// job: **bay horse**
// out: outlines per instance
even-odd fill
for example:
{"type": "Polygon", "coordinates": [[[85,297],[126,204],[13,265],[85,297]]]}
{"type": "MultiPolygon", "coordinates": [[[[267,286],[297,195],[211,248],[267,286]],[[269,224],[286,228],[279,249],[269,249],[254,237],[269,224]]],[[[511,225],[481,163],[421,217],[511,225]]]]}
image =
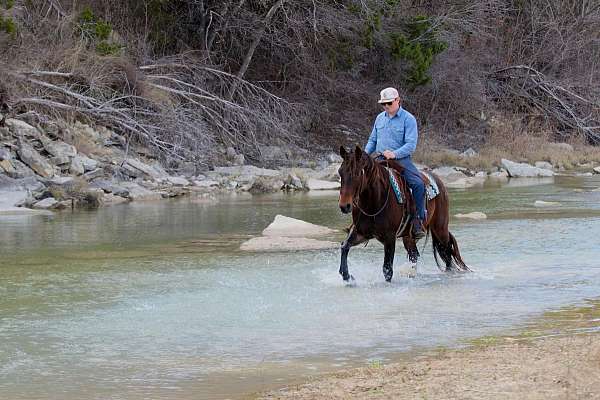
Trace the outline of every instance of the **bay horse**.
{"type": "MultiPolygon", "coordinates": [[[[396,239],[401,236],[410,261],[416,264],[419,254],[412,232],[412,217],[415,207],[407,184],[401,176],[402,166],[393,160],[375,161],[357,145],[354,152],[347,152],[344,146],[340,146],[340,154],[343,160],[338,172],[341,179],[339,206],[342,213],[352,213],[352,223],[346,239],[341,245],[341,259],[339,272],[344,281],[355,280],[348,272],[347,258],[350,248],[374,238],[384,245],[384,253],[383,274],[386,281],[390,282],[392,278],[396,239]],[[398,204],[390,181],[390,173],[394,174],[404,201],[398,204]]],[[[465,272],[470,270],[461,257],[456,239],[449,231],[449,203],[448,192],[440,178],[432,173],[440,193],[432,199],[426,201],[427,217],[423,224],[428,236],[431,234],[434,256],[438,268],[447,272],[465,272]],[[438,253],[445,265],[440,267],[438,253]]],[[[428,179],[424,177],[426,184],[428,179]]]]}

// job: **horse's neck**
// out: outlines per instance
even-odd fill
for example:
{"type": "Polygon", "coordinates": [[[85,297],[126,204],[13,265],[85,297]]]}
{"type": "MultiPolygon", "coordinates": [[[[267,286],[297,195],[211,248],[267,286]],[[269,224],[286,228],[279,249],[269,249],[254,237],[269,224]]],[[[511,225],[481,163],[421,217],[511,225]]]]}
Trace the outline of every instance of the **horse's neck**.
{"type": "Polygon", "coordinates": [[[378,171],[372,173],[380,175],[378,177],[374,176],[370,176],[364,183],[361,191],[359,195],[361,203],[366,202],[363,204],[369,204],[371,207],[376,208],[381,206],[381,202],[385,201],[389,183],[383,177],[387,176],[387,172],[383,168],[383,166],[378,165],[374,167],[378,169],[378,171]]]}

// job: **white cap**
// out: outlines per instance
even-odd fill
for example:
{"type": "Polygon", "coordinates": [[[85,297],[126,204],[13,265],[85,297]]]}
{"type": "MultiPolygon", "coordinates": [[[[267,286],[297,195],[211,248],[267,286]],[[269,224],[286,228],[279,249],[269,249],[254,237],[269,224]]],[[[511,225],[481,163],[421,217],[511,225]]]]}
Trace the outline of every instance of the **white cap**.
{"type": "Polygon", "coordinates": [[[399,93],[396,89],[392,87],[390,87],[383,89],[380,93],[380,99],[377,103],[386,103],[394,101],[395,99],[399,97],[399,93]]]}

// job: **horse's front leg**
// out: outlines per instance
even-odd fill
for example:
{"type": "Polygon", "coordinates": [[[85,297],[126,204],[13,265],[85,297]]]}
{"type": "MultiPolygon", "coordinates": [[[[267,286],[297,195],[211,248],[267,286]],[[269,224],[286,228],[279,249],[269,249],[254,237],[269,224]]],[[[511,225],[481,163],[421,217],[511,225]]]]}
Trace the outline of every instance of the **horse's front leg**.
{"type": "Polygon", "coordinates": [[[387,282],[391,281],[393,274],[393,265],[395,250],[395,237],[386,241],[384,244],[384,256],[383,271],[384,277],[387,282]]]}
{"type": "Polygon", "coordinates": [[[355,225],[352,225],[349,232],[347,237],[341,245],[341,259],[339,271],[340,275],[342,275],[344,281],[354,280],[353,276],[349,274],[348,269],[347,258],[349,251],[351,247],[364,242],[365,240],[362,236],[357,233],[355,225]]]}
{"type": "Polygon", "coordinates": [[[403,243],[408,255],[408,258],[411,263],[416,264],[420,255],[417,247],[416,242],[412,237],[405,236],[401,239],[403,239],[403,243]]]}

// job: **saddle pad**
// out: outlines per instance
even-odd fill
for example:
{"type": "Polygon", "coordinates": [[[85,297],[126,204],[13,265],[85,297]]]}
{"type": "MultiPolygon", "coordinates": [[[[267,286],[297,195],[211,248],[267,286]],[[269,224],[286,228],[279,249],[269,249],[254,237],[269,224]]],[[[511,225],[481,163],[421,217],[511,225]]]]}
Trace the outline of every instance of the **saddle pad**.
{"type": "Polygon", "coordinates": [[[425,186],[427,198],[430,200],[436,197],[439,193],[439,189],[435,180],[428,172],[422,171],[420,172],[427,177],[427,182],[425,182],[425,186]]]}
{"type": "Polygon", "coordinates": [[[390,184],[394,192],[398,204],[402,204],[404,201],[403,196],[401,192],[397,181],[392,169],[388,167],[385,168],[388,170],[390,184]]]}

